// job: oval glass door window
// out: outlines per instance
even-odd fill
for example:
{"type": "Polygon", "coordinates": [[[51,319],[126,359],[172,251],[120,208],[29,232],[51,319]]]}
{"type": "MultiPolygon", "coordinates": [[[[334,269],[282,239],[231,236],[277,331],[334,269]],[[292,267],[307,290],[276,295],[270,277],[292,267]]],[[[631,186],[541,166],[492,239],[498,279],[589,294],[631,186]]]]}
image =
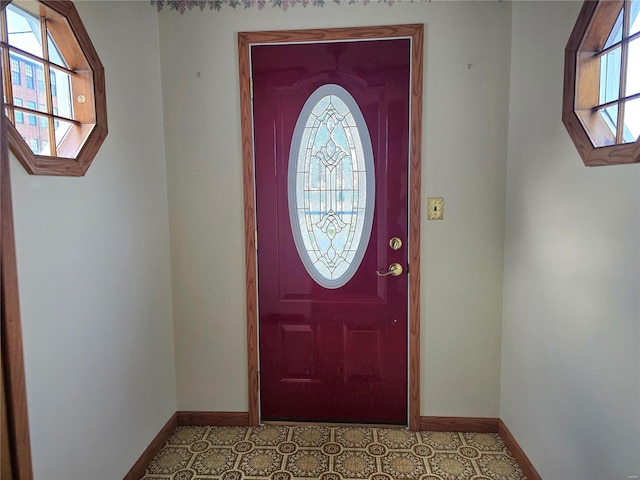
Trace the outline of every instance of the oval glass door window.
{"type": "Polygon", "coordinates": [[[353,97],[343,88],[334,84],[327,84],[314,91],[305,103],[296,123],[289,157],[288,194],[290,221],[297,251],[309,275],[320,285],[326,288],[333,289],[343,286],[352,278],[361,262],[368,244],[372,228],[375,192],[375,179],[372,146],[369,133],[363,116],[353,97]]]}

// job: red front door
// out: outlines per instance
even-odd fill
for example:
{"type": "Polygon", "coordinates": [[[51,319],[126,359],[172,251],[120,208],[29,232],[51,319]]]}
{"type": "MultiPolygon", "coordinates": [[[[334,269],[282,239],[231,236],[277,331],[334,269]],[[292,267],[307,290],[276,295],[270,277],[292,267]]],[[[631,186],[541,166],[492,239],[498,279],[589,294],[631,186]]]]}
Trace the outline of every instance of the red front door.
{"type": "Polygon", "coordinates": [[[410,39],[322,43],[257,45],[251,46],[258,243],[258,279],[260,402],[262,420],[281,420],[407,424],[407,313],[408,170],[410,57],[410,39]],[[403,268],[402,274],[382,276],[395,262],[403,268]],[[308,151],[309,158],[296,161],[308,151]],[[300,135],[306,125],[309,133],[300,135]],[[351,146],[359,141],[365,147],[351,146]]]}

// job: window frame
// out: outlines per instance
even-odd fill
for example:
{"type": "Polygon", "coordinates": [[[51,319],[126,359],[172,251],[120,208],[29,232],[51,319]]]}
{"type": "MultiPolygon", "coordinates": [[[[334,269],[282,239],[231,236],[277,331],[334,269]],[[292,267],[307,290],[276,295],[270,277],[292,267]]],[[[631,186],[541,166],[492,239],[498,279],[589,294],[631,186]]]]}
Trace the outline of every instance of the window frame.
{"type": "Polygon", "coordinates": [[[21,77],[20,62],[18,59],[10,59],[10,69],[12,81],[12,83],[18,86],[20,86],[22,83],[21,77]],[[14,65],[16,65],[17,69],[14,68],[14,65]]]}
{"type": "MultiPolygon", "coordinates": [[[[24,122],[24,113],[20,110],[14,109],[14,114],[15,122],[23,124],[24,122]]],[[[19,107],[23,107],[23,102],[22,98],[18,97],[14,97],[13,102],[14,102],[14,106],[19,107]]]]}
{"type": "MultiPolygon", "coordinates": [[[[28,114],[28,124],[31,126],[37,126],[37,121],[36,116],[37,115],[29,113],[31,114],[28,114]]],[[[27,108],[32,111],[36,111],[36,103],[32,101],[27,101],[27,108]]]]}
{"type": "MultiPolygon", "coordinates": [[[[9,143],[9,147],[18,160],[30,174],[39,175],[74,176],[83,176],[90,166],[108,133],[106,107],[105,81],[104,68],[74,5],[71,0],[33,0],[39,4],[39,12],[29,12],[46,18],[47,29],[68,65],[71,76],[71,83],[74,118],[74,125],[57,148],[57,156],[35,154],[11,121],[7,122],[9,143]]],[[[42,59],[47,95],[51,96],[50,68],[62,69],[50,59],[42,59]]],[[[10,119],[13,114],[11,85],[7,85],[10,75],[5,75],[5,90],[9,106],[6,111],[10,119]]],[[[58,117],[51,111],[41,113],[52,123],[58,121],[58,117]]],[[[3,48],[2,59],[3,65],[9,65],[9,48],[3,48]]],[[[2,0],[2,11],[11,2],[2,0]]],[[[67,120],[60,116],[59,120],[67,120]]]]}
{"type": "Polygon", "coordinates": [[[38,86],[38,90],[41,91],[46,91],[45,83],[44,68],[40,68],[36,65],[36,81],[38,86]]]}
{"type": "Polygon", "coordinates": [[[562,120],[583,161],[586,166],[595,166],[640,163],[640,138],[630,143],[616,143],[616,134],[612,132],[602,116],[593,109],[599,105],[600,56],[596,54],[600,53],[615,23],[621,8],[625,4],[624,0],[585,0],[565,49],[565,66],[562,120]]]}
{"type": "Polygon", "coordinates": [[[23,62],[25,67],[25,83],[27,88],[30,89],[34,89],[34,66],[32,63],[28,62],[23,62]]]}

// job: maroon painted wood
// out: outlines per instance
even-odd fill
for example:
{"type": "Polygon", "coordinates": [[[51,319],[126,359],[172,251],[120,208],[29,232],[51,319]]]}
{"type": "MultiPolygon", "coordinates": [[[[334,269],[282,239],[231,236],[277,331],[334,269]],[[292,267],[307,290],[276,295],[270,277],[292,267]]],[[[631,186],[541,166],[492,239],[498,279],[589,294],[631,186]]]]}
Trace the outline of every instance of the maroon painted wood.
{"type": "Polygon", "coordinates": [[[251,48],[254,95],[254,125],[257,223],[258,227],[258,304],[259,308],[261,416],[263,420],[283,420],[407,424],[407,268],[408,214],[407,210],[410,42],[406,39],[331,43],[258,45],[251,48]],[[318,87],[328,83],[338,84],[347,90],[357,102],[369,128],[375,164],[376,194],[373,228],[367,250],[358,270],[347,284],[337,289],[327,289],[317,284],[305,270],[294,244],[288,210],[287,179],[290,146],[295,125],[305,101],[318,87]],[[393,262],[399,262],[406,270],[400,277],[377,277],[376,270],[385,270],[393,262]],[[399,237],[404,245],[396,252],[389,247],[390,237],[399,237]]]}

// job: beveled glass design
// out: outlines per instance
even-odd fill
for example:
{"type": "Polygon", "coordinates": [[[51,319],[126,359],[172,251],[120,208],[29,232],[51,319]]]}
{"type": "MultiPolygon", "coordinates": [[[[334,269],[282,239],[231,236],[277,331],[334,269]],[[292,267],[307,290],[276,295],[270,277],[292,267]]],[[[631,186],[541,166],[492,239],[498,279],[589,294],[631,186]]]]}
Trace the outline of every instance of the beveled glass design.
{"type": "Polygon", "coordinates": [[[373,219],[375,192],[375,174],[370,136],[363,116],[353,97],[343,88],[334,84],[327,84],[314,91],[306,102],[296,122],[289,159],[288,184],[289,213],[292,231],[298,253],[309,275],[323,287],[333,289],[343,286],[352,278],[361,262],[369,241],[373,219]]]}

